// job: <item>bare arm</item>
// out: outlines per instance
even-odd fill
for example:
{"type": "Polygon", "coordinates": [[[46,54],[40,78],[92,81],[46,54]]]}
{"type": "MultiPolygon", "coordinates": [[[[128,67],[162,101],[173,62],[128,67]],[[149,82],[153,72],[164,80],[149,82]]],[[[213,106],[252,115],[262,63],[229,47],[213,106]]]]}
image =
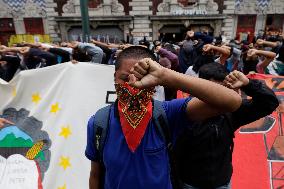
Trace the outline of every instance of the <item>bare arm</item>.
{"type": "Polygon", "coordinates": [[[260,56],[264,56],[269,59],[274,59],[276,57],[276,53],[269,51],[257,50],[256,53],[256,55],[260,56]]]}
{"type": "Polygon", "coordinates": [[[41,43],[29,43],[25,42],[24,45],[31,47],[37,48],[41,47],[41,43]]]}
{"type": "Polygon", "coordinates": [[[29,52],[30,48],[31,47],[6,47],[1,49],[0,48],[0,52],[14,52],[24,54],[28,52],[29,52]]]}
{"type": "Polygon", "coordinates": [[[13,125],[14,123],[6,119],[2,118],[0,118],[0,128],[4,126],[6,124],[8,124],[13,125]]]}
{"type": "Polygon", "coordinates": [[[259,45],[262,45],[270,47],[274,48],[272,47],[277,47],[279,44],[277,42],[273,42],[267,41],[260,39],[259,39],[255,42],[259,45]]]}
{"type": "Polygon", "coordinates": [[[241,104],[241,98],[236,92],[221,85],[202,79],[189,76],[164,68],[157,63],[149,59],[143,59],[136,64],[132,70],[133,75],[130,75],[130,85],[140,88],[145,88],[160,85],[166,86],[171,88],[178,89],[191,94],[196,97],[189,102],[187,106],[187,114],[190,119],[196,121],[204,120],[211,117],[227,112],[232,112],[239,108],[241,104]]]}
{"type": "Polygon", "coordinates": [[[219,47],[209,44],[205,45],[204,44],[203,51],[205,52],[209,52],[213,50],[215,52],[219,52],[221,54],[220,58],[220,62],[223,66],[225,64],[225,60],[226,61],[230,54],[230,49],[228,48],[223,47],[219,47]]]}
{"type": "Polygon", "coordinates": [[[101,46],[107,48],[119,48],[120,45],[116,44],[108,44],[98,41],[94,40],[90,41],[96,45],[101,46]]]}
{"type": "Polygon", "coordinates": [[[248,51],[248,56],[252,56],[255,55],[260,56],[264,56],[265,58],[262,62],[258,64],[258,67],[264,70],[272,61],[276,56],[276,53],[270,51],[266,51],[260,50],[252,49],[248,51]]]}
{"type": "Polygon", "coordinates": [[[96,162],[92,161],[91,164],[91,168],[89,180],[89,189],[98,189],[101,187],[99,187],[101,183],[100,182],[100,164],[96,162]]]}

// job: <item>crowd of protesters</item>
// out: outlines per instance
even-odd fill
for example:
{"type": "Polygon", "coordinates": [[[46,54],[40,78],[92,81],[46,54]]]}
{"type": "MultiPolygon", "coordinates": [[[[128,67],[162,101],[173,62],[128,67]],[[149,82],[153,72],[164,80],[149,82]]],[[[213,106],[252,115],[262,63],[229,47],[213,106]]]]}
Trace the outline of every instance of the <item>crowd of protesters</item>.
{"type": "MultiPolygon", "coordinates": [[[[277,75],[284,75],[284,51],[283,38],[281,35],[277,37],[266,37],[260,34],[253,40],[254,42],[232,40],[228,42],[224,42],[221,36],[215,38],[206,34],[199,32],[188,31],[184,40],[178,43],[157,41],[150,42],[145,39],[138,42],[155,53],[160,64],[165,67],[181,73],[198,76],[198,72],[201,66],[207,63],[213,62],[217,62],[225,66],[228,72],[235,70],[240,71],[247,75],[250,72],[263,73],[277,75]]],[[[117,44],[109,44],[94,40],[89,43],[84,43],[75,41],[70,43],[64,42],[60,44],[30,43],[24,43],[16,44],[12,47],[0,46],[0,78],[7,81],[11,80],[16,72],[20,70],[40,68],[66,62],[73,61],[97,63],[114,65],[118,54],[122,50],[131,45],[124,42],[117,44]]]]}
{"type": "MultiPolygon", "coordinates": [[[[234,132],[241,126],[254,121],[271,113],[278,105],[278,100],[274,94],[269,88],[259,81],[249,79],[245,76],[250,73],[256,73],[278,75],[284,75],[284,48],[283,37],[271,39],[257,36],[254,42],[232,40],[228,42],[223,41],[221,37],[213,37],[202,32],[187,31],[184,41],[178,43],[159,41],[148,42],[145,38],[139,42],[139,46],[134,46],[126,43],[116,44],[109,44],[94,40],[89,43],[75,42],[64,42],[59,45],[39,43],[30,44],[26,43],[17,44],[12,47],[0,46],[0,77],[8,82],[19,70],[34,69],[71,61],[76,62],[85,62],[114,65],[116,69],[115,81],[120,85],[116,88],[118,94],[128,91],[133,87],[148,88],[144,85],[154,86],[159,83],[164,85],[165,100],[176,99],[177,89],[183,89],[204,102],[194,100],[170,101],[162,105],[167,107],[166,113],[172,120],[175,125],[188,117],[190,122],[185,121],[179,125],[187,124],[191,127],[185,127],[179,136],[174,132],[178,139],[174,141],[175,145],[174,151],[176,162],[175,166],[178,180],[176,184],[167,173],[174,170],[164,163],[169,160],[165,156],[157,153],[161,151],[169,153],[168,149],[162,147],[150,152],[139,151],[132,156],[129,150],[125,151],[125,143],[115,141],[111,138],[117,136],[118,130],[112,130],[108,140],[119,146],[114,148],[123,150],[114,152],[112,146],[106,145],[113,155],[105,156],[103,163],[106,170],[106,175],[98,173],[102,162],[97,160],[99,155],[94,146],[93,118],[90,119],[88,130],[88,142],[85,155],[92,161],[92,168],[90,176],[90,188],[97,188],[103,184],[105,188],[169,188],[200,189],[231,188],[233,142],[234,132]],[[141,83],[133,82],[133,86],[124,86],[124,82],[132,83],[131,78],[121,78],[121,70],[132,73],[141,83]],[[253,98],[240,100],[240,97],[227,88],[242,91],[253,98]],[[130,157],[134,160],[128,163],[120,157],[130,157]],[[167,82],[158,82],[160,76],[166,78],[167,82]],[[119,164],[118,160],[128,164],[128,168],[119,164]],[[100,183],[99,175],[104,175],[104,183],[100,183]],[[156,156],[156,166],[149,163],[156,156]],[[161,70],[166,71],[169,75],[163,75],[161,70]],[[154,80],[144,79],[150,75],[154,80]],[[125,67],[126,63],[134,69],[125,67]],[[180,72],[189,76],[185,78],[180,72]],[[222,87],[212,83],[222,84],[222,87]],[[144,180],[139,182],[138,177],[144,180]],[[143,161],[138,160],[144,157],[143,161]],[[155,57],[151,57],[151,52],[155,57]]],[[[154,138],[147,135],[147,140],[157,142],[154,138]]],[[[155,131],[149,129],[144,131],[155,135],[155,131]]],[[[181,127],[177,125],[176,129],[172,124],[171,129],[176,130],[181,127]]],[[[118,96],[118,101],[126,99],[118,96]]],[[[148,90],[146,95],[151,95],[148,90]]]]}

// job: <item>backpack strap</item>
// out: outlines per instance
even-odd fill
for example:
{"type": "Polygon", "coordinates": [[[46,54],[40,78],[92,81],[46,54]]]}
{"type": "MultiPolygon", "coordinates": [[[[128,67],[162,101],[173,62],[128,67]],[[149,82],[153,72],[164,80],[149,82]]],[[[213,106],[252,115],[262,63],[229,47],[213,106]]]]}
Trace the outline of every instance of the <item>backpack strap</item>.
{"type": "Polygon", "coordinates": [[[154,100],[153,103],[154,110],[153,111],[153,120],[158,131],[160,135],[165,142],[167,146],[167,148],[172,148],[171,135],[169,128],[169,125],[167,117],[161,101],[154,100]]]}
{"type": "Polygon", "coordinates": [[[111,106],[112,105],[108,105],[108,106],[102,108],[97,111],[95,115],[94,126],[94,132],[95,140],[94,140],[96,151],[98,152],[99,158],[99,162],[102,163],[103,161],[103,151],[106,139],[106,137],[109,125],[109,117],[111,106]]]}
{"type": "Polygon", "coordinates": [[[173,189],[178,189],[182,188],[181,185],[178,174],[175,159],[176,159],[173,150],[172,136],[171,134],[169,124],[166,113],[162,105],[162,102],[160,101],[154,100],[153,103],[154,110],[153,111],[153,120],[158,132],[164,141],[167,147],[168,154],[169,158],[170,170],[170,176],[173,189]]]}

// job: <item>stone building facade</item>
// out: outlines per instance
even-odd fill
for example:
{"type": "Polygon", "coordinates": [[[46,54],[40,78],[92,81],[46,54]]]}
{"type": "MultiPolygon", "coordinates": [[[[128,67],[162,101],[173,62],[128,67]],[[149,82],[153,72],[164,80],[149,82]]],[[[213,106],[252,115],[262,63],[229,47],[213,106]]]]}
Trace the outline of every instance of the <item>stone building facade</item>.
{"type": "MultiPolygon", "coordinates": [[[[268,27],[283,31],[284,23],[284,0],[152,0],[89,0],[89,11],[91,32],[91,36],[96,39],[108,42],[117,42],[120,40],[132,41],[137,42],[145,37],[149,40],[153,40],[160,39],[177,41],[182,39],[184,34],[188,29],[192,29],[196,31],[205,31],[216,36],[222,33],[228,40],[237,37],[241,38],[245,35],[252,36],[268,27]]],[[[12,34],[48,34],[55,41],[78,40],[82,39],[80,4],[80,0],[0,0],[0,30],[2,41],[12,34]]]]}

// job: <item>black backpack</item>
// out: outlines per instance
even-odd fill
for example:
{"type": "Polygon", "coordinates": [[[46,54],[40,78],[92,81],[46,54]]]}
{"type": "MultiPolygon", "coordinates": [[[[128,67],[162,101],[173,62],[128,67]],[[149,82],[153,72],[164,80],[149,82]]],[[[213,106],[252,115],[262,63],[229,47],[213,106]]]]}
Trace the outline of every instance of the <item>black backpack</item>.
{"type": "MultiPolygon", "coordinates": [[[[163,107],[162,108],[162,103],[163,102],[154,100],[153,103],[154,106],[152,118],[156,127],[158,132],[165,142],[167,146],[170,164],[171,170],[170,169],[171,175],[171,181],[173,188],[174,189],[179,189],[180,187],[179,179],[178,178],[175,163],[175,159],[173,153],[173,146],[171,138],[171,134],[169,129],[169,125],[167,117],[163,107]]],[[[101,173],[102,171],[100,182],[101,183],[100,188],[103,189],[105,166],[104,168],[103,157],[103,151],[108,131],[109,123],[109,117],[111,106],[115,105],[113,104],[112,104],[98,110],[95,115],[94,126],[95,142],[94,140],[95,147],[99,155],[99,162],[101,166],[101,173]]]]}

